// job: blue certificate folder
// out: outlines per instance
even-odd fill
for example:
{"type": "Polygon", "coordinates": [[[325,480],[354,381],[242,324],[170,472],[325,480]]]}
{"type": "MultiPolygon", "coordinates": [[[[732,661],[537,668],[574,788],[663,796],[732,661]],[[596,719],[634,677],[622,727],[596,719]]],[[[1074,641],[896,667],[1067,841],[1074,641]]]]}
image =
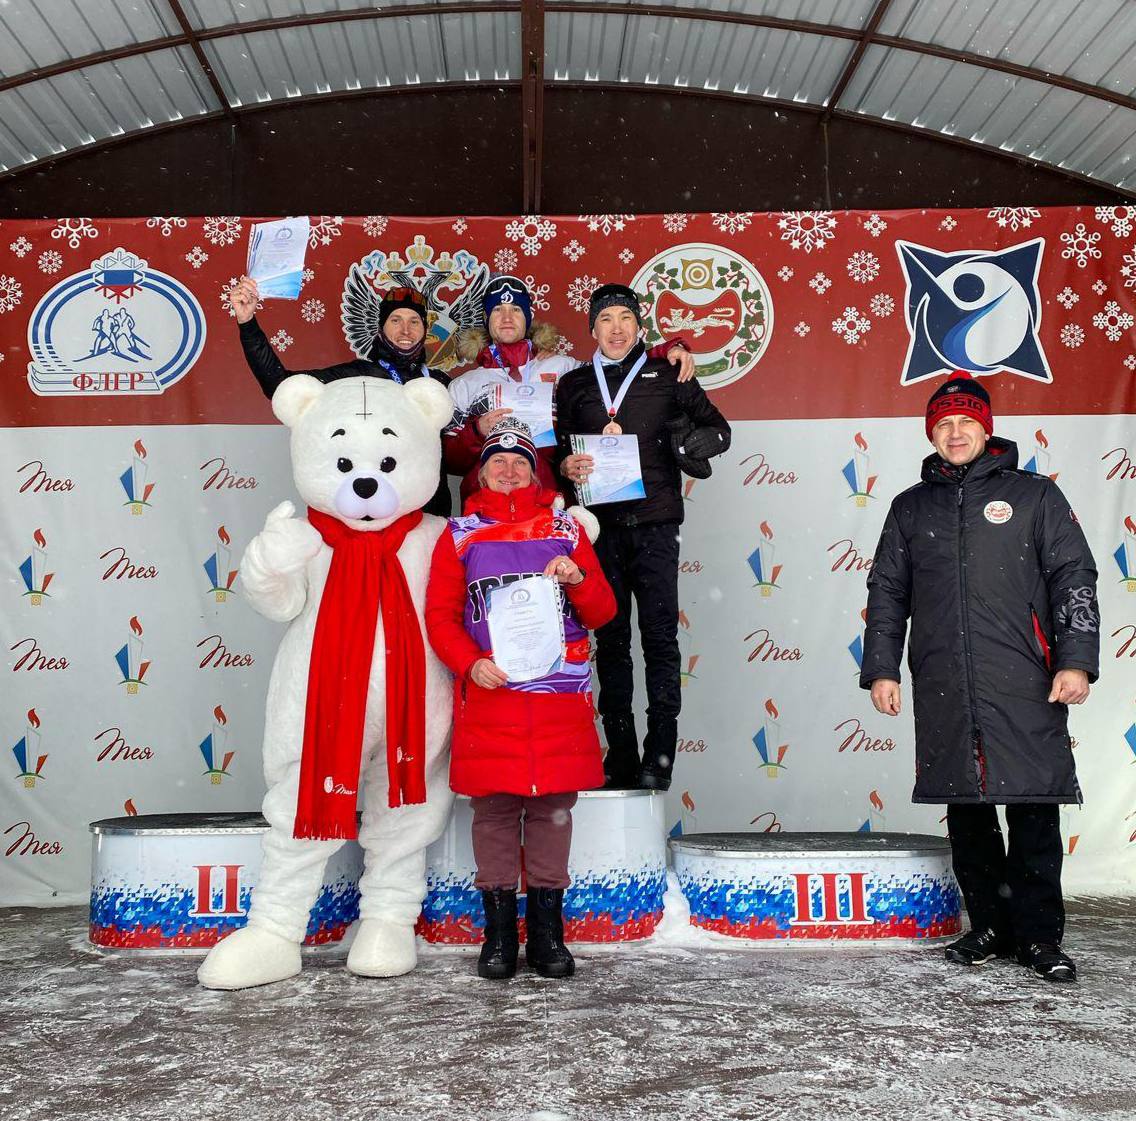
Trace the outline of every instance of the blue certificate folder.
{"type": "Polygon", "coordinates": [[[290,218],[272,222],[254,224],[250,233],[247,275],[257,281],[258,293],[263,298],[298,299],[302,285],[305,256],[310,226],[307,216],[299,218],[290,218]]]}

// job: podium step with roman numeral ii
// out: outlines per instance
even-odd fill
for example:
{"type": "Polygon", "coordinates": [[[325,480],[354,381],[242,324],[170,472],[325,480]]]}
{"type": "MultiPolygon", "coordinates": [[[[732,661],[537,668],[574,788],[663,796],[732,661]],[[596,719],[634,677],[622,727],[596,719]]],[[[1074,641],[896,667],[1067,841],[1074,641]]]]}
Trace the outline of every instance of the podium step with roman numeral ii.
{"type": "Polygon", "coordinates": [[[927,939],[956,935],[961,929],[961,897],[952,871],[949,842],[929,835],[886,833],[689,833],[669,840],[678,879],[689,905],[692,925],[735,938],[753,940],[840,940],[927,939]]]}

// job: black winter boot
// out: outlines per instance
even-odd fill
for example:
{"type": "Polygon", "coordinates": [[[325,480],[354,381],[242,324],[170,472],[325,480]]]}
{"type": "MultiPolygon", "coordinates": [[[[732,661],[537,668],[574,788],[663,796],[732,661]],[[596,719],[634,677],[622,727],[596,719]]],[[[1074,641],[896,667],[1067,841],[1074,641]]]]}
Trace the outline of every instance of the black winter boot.
{"type": "Polygon", "coordinates": [[[485,941],[480,954],[477,970],[479,977],[490,979],[508,979],[515,975],[517,968],[519,945],[517,925],[517,894],[515,890],[494,889],[483,890],[481,894],[486,915],[485,941]]]}
{"type": "Polygon", "coordinates": [[[563,940],[563,920],[562,915],[563,889],[540,888],[529,888],[527,895],[526,923],[527,927],[526,959],[528,966],[542,976],[552,978],[567,978],[574,974],[574,960],[563,940]]]}
{"type": "Polygon", "coordinates": [[[666,791],[670,788],[677,745],[677,719],[670,717],[652,717],[649,713],[647,733],[644,743],[643,761],[638,773],[636,785],[642,789],[666,791]]]}
{"type": "Polygon", "coordinates": [[[633,789],[637,787],[637,777],[639,769],[639,743],[633,715],[604,715],[602,722],[608,747],[603,763],[606,789],[633,789]]]}

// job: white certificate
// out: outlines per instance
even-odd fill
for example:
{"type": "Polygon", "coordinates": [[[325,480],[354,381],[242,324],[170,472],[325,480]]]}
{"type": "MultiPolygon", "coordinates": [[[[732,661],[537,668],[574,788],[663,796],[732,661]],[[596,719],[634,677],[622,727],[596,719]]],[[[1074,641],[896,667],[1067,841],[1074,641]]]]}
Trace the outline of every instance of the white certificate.
{"type": "Polygon", "coordinates": [[[251,226],[248,254],[247,275],[257,281],[259,295],[264,298],[297,299],[300,292],[310,225],[308,217],[304,216],[257,224],[251,226]]]}
{"type": "Polygon", "coordinates": [[[637,436],[630,434],[618,435],[572,435],[571,442],[573,453],[590,455],[594,462],[592,472],[585,481],[576,486],[580,502],[587,506],[645,498],[645,490],[642,477],[637,436]]]}
{"type": "Polygon", "coordinates": [[[553,424],[553,383],[536,381],[520,383],[510,381],[506,383],[499,383],[495,386],[494,408],[510,408],[514,418],[525,423],[532,433],[535,447],[552,447],[556,442],[553,424]]]}
{"type": "Polygon", "coordinates": [[[494,589],[490,592],[488,606],[488,623],[493,661],[507,676],[510,682],[528,682],[545,676],[558,669],[565,655],[565,645],[560,593],[557,581],[540,575],[522,579],[494,589]]]}

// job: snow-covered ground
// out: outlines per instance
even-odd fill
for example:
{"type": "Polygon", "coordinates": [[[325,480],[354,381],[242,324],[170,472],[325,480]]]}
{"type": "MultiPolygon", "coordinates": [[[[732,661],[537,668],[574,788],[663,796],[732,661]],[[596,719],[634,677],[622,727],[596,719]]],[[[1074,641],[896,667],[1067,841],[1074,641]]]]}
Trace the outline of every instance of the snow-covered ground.
{"type": "Polygon", "coordinates": [[[0,1022],[6,1047],[0,1082],[0,1116],[7,1121],[121,1121],[168,1116],[200,1121],[405,1121],[808,1121],[1020,1121],[1136,1118],[1136,903],[1130,900],[1073,906],[1066,944],[1083,971],[1078,986],[1051,986],[1006,961],[970,971],[944,963],[939,946],[770,946],[741,952],[722,939],[684,928],[677,905],[650,944],[577,949],[578,975],[568,983],[543,981],[523,973],[509,983],[482,982],[474,974],[475,952],[426,948],[413,975],[387,982],[358,979],[343,970],[341,954],[312,954],[301,978],[233,995],[203,991],[195,985],[196,956],[131,957],[93,951],[85,941],[85,909],[0,910],[0,1022]]]}

